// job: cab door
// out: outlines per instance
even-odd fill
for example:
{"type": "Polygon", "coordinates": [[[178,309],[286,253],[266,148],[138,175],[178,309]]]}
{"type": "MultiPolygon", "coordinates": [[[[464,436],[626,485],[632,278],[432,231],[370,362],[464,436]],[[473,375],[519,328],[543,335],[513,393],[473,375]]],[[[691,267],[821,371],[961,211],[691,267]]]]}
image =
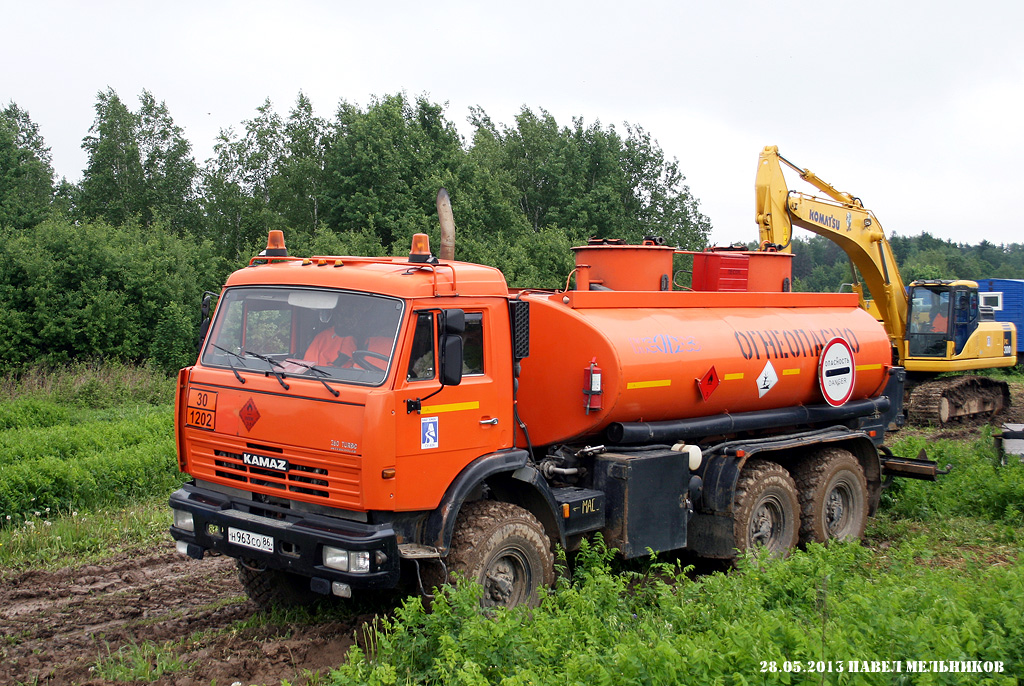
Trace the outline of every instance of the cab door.
{"type": "Polygon", "coordinates": [[[954,355],[961,355],[971,335],[978,326],[978,318],[979,312],[977,291],[959,286],[954,293],[954,324],[953,328],[954,348],[954,355]]]}
{"type": "Polygon", "coordinates": [[[399,377],[396,386],[396,510],[430,509],[437,505],[445,491],[462,469],[479,456],[510,446],[513,433],[511,387],[511,356],[507,305],[503,302],[499,305],[464,309],[466,324],[463,339],[462,379],[458,385],[442,385],[440,379],[441,332],[439,326],[439,307],[414,309],[410,322],[415,330],[399,361],[399,377]]]}

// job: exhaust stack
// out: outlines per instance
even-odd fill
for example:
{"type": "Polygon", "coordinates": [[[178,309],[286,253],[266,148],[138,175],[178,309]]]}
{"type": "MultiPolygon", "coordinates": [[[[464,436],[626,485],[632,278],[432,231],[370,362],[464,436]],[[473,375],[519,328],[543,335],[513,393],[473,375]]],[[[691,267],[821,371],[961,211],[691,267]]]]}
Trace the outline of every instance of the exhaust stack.
{"type": "Polygon", "coordinates": [[[454,260],[455,242],[455,225],[449,195],[445,188],[441,188],[438,193],[436,202],[441,231],[441,241],[439,253],[439,259],[451,261],[454,260]]]}

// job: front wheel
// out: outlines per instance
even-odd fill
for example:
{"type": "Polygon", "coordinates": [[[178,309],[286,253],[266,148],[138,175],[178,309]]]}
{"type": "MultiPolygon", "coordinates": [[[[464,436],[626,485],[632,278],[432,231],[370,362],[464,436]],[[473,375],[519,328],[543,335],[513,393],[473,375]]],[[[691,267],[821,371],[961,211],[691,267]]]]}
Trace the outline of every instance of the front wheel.
{"type": "Polygon", "coordinates": [[[325,598],[310,589],[310,582],[308,578],[280,570],[262,568],[252,563],[238,559],[238,573],[239,579],[247,595],[261,610],[268,611],[275,608],[286,609],[297,607],[308,607],[325,598]]]}
{"type": "Polygon", "coordinates": [[[765,461],[758,461],[745,464],[737,483],[733,510],[735,547],[740,552],[764,547],[772,556],[782,556],[797,544],[800,524],[800,511],[796,486],[788,471],[778,464],[765,461]]]}
{"type": "Polygon", "coordinates": [[[485,589],[481,602],[483,606],[514,606],[522,604],[534,606],[538,603],[537,588],[554,584],[554,561],[550,540],[538,520],[526,510],[513,504],[493,501],[476,501],[465,504],[460,512],[453,536],[449,564],[450,570],[463,573],[468,579],[479,583],[485,589]]]}

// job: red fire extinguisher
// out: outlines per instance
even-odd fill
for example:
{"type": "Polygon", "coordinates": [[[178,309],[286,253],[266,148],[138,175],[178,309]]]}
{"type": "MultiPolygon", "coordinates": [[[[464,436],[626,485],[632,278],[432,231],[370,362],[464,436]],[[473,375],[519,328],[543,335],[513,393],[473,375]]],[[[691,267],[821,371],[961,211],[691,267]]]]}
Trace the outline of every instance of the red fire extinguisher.
{"type": "Polygon", "coordinates": [[[586,414],[602,409],[602,369],[596,365],[596,357],[593,357],[589,366],[584,369],[584,405],[586,414]]]}

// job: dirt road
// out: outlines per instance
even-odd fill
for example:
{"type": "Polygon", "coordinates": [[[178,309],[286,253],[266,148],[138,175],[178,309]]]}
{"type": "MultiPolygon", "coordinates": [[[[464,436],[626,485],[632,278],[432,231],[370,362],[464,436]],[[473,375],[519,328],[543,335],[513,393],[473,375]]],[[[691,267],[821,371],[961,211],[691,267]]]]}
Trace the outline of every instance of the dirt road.
{"type": "Polygon", "coordinates": [[[163,685],[210,684],[279,684],[283,678],[294,684],[305,684],[318,672],[322,675],[341,662],[365,616],[316,624],[288,624],[277,626],[266,621],[243,622],[259,611],[244,597],[232,559],[218,558],[198,562],[178,555],[169,541],[155,547],[121,555],[100,566],[80,566],[51,571],[7,572],[0,574],[0,684],[119,684],[102,678],[96,668],[98,661],[108,661],[121,647],[149,643],[169,647],[164,651],[185,663],[183,668],[160,677],[155,683],[163,685]]]}

